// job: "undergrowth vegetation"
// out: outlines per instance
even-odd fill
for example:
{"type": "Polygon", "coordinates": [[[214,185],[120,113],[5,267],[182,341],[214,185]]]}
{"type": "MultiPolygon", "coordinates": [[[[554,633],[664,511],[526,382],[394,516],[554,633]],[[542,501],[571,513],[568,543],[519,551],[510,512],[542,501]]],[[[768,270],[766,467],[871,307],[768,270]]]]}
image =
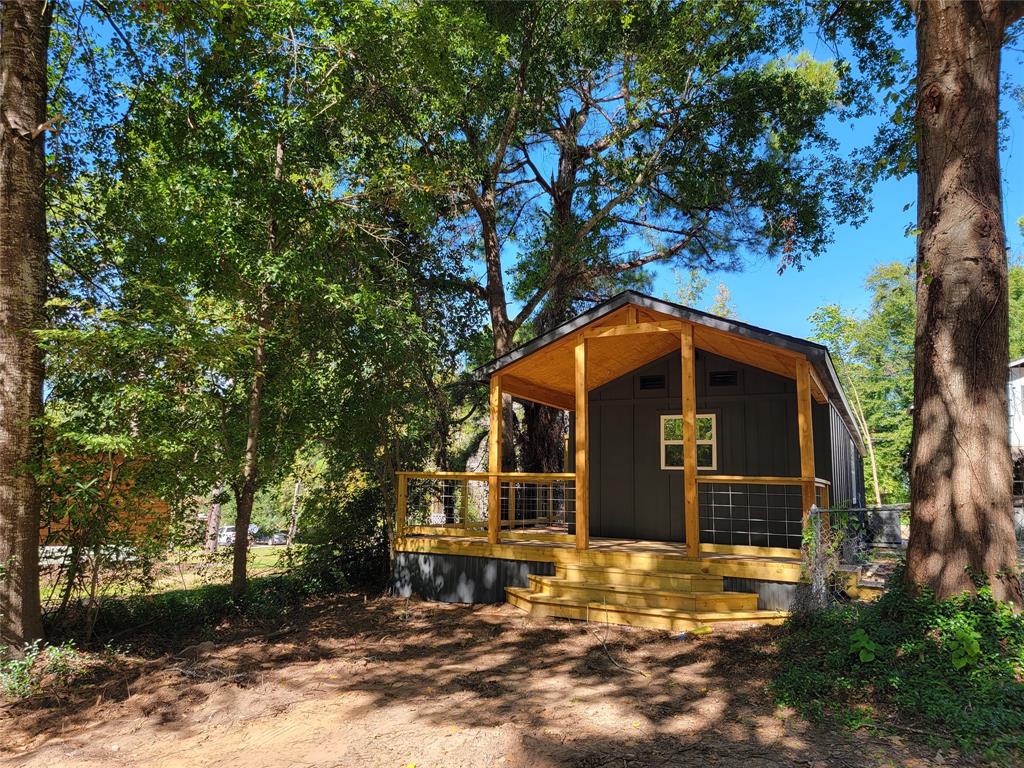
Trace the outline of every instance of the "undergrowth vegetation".
{"type": "MultiPolygon", "coordinates": [[[[223,578],[185,588],[109,594],[97,597],[88,616],[78,603],[71,604],[79,609],[51,614],[47,628],[48,643],[36,642],[18,649],[0,646],[0,699],[12,700],[61,691],[89,677],[89,671],[111,666],[118,654],[130,648],[132,655],[176,651],[184,643],[216,638],[222,630],[237,627],[277,627],[294,621],[309,599],[358,587],[372,591],[381,586],[387,550],[381,524],[364,521],[358,526],[345,511],[331,507],[331,532],[344,531],[348,536],[312,535],[310,543],[300,548],[282,550],[279,554],[281,573],[252,578],[243,597],[233,598],[230,584],[223,578]]],[[[358,497],[364,507],[377,501],[370,493],[358,497]]],[[[315,520],[309,528],[316,535],[320,528],[315,520]]]]}
{"type": "Polygon", "coordinates": [[[67,686],[76,680],[82,672],[84,667],[83,656],[71,640],[55,645],[45,645],[37,641],[28,645],[17,655],[11,654],[9,649],[0,648],[0,696],[13,699],[24,698],[36,693],[46,685],[67,686]]]}
{"type": "Polygon", "coordinates": [[[903,587],[902,573],[896,573],[886,594],[874,603],[847,605],[793,618],[781,645],[782,659],[774,685],[778,700],[814,720],[837,722],[851,727],[878,726],[908,731],[940,745],[951,744],[964,752],[1001,764],[1015,764],[1024,759],[1024,616],[993,600],[989,588],[979,584],[978,593],[939,602],[930,594],[912,595],[903,587]]]}
{"type": "Polygon", "coordinates": [[[104,598],[95,627],[96,642],[125,641],[156,637],[163,643],[173,644],[181,638],[212,637],[221,621],[232,620],[253,624],[280,624],[286,622],[311,598],[338,592],[355,585],[372,588],[375,584],[364,578],[364,574],[346,569],[344,557],[333,559],[319,546],[309,546],[297,553],[284,572],[251,579],[248,591],[241,598],[233,598],[228,582],[207,583],[191,588],[104,598]]]}

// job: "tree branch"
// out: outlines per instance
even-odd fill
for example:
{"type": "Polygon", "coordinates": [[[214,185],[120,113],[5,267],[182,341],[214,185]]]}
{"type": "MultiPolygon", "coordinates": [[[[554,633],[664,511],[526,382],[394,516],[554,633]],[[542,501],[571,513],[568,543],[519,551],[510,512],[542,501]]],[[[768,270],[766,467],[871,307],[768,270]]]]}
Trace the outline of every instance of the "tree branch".
{"type": "Polygon", "coordinates": [[[552,195],[553,191],[549,182],[544,179],[539,169],[534,163],[531,158],[525,144],[521,144],[518,148],[522,154],[527,164],[533,172],[536,181],[548,195],[552,195]]]}
{"type": "Polygon", "coordinates": [[[654,169],[675,132],[674,127],[667,130],[658,148],[632,182],[621,192],[608,201],[600,210],[588,219],[578,231],[574,240],[574,247],[579,245],[587,235],[619,205],[635,192],[639,187],[647,182],[649,175],[654,169]]]}
{"type": "Polygon", "coordinates": [[[528,25],[521,53],[513,101],[508,113],[496,147],[491,169],[491,178],[496,180],[504,162],[504,157],[515,129],[519,108],[526,86],[526,77],[530,60],[535,20],[534,16],[528,25]]]}

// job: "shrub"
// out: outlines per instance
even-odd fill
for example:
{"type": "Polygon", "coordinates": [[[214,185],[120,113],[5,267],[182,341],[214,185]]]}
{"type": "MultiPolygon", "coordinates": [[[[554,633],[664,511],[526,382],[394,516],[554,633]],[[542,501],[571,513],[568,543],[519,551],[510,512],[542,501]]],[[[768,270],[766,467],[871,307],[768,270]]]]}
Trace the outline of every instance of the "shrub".
{"type": "Polygon", "coordinates": [[[39,691],[45,682],[63,687],[73,682],[82,666],[80,655],[72,642],[68,641],[58,645],[45,645],[38,640],[25,646],[17,657],[7,649],[0,648],[0,691],[5,697],[15,699],[27,697],[39,691]]]}
{"type": "Polygon", "coordinates": [[[210,631],[225,618],[238,617],[259,622],[281,621],[306,598],[321,592],[319,583],[312,583],[291,574],[250,579],[247,593],[239,600],[233,599],[229,584],[209,584],[189,589],[175,590],[151,594],[104,598],[96,627],[97,637],[130,637],[142,632],[169,641],[210,631]]]}
{"type": "Polygon", "coordinates": [[[38,690],[41,678],[40,671],[36,669],[36,662],[41,653],[41,642],[37,641],[25,646],[20,656],[13,656],[8,651],[3,654],[4,658],[0,657],[0,690],[6,698],[23,698],[31,695],[38,690]]]}
{"type": "Polygon", "coordinates": [[[912,596],[902,587],[902,574],[897,572],[887,593],[876,603],[846,605],[791,620],[781,644],[782,662],[773,686],[778,700],[813,718],[862,723],[866,707],[876,725],[895,717],[912,720],[938,740],[949,739],[960,749],[1003,763],[1024,757],[1024,617],[992,599],[990,589],[981,585],[976,596],[966,594],[940,603],[928,593],[912,596]]]}
{"type": "Polygon", "coordinates": [[[320,591],[334,591],[352,586],[377,587],[382,584],[389,560],[387,524],[391,507],[384,489],[365,473],[353,470],[330,479],[307,498],[303,514],[305,529],[301,540],[307,544],[299,556],[295,573],[301,578],[315,584],[320,591]]]}
{"type": "Polygon", "coordinates": [[[82,664],[81,655],[72,640],[68,640],[58,645],[50,645],[45,648],[44,654],[43,672],[52,677],[54,683],[60,686],[66,686],[73,682],[80,672],[82,664]]]}

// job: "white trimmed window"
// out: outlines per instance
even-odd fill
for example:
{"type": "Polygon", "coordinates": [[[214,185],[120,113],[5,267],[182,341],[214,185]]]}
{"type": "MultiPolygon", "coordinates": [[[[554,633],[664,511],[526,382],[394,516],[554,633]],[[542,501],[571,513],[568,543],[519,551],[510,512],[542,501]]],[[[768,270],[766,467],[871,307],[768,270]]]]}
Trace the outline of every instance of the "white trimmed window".
{"type": "MultiPolygon", "coordinates": [[[[662,469],[683,469],[684,443],[682,415],[662,415],[660,423],[660,452],[662,469]]],[[[715,470],[717,466],[717,427],[715,414],[696,414],[696,448],[698,469],[715,470]]]]}

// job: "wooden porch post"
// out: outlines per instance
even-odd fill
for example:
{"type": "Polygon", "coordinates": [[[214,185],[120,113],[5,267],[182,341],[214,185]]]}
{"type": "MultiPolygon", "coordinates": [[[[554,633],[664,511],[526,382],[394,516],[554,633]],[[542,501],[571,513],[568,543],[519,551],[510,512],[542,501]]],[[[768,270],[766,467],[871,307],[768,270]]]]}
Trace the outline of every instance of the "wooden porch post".
{"type": "Polygon", "coordinates": [[[408,478],[405,474],[400,472],[396,475],[398,480],[397,495],[396,524],[396,539],[402,538],[405,534],[407,515],[408,493],[408,478]]]}
{"type": "Polygon", "coordinates": [[[587,360],[587,340],[581,334],[575,346],[575,482],[576,548],[581,551],[589,548],[589,480],[588,457],[588,401],[586,364],[587,360]]]}
{"type": "Polygon", "coordinates": [[[488,455],[488,542],[493,545],[499,543],[500,535],[501,500],[500,496],[501,484],[500,475],[502,468],[503,423],[501,374],[491,375],[489,383],[489,422],[488,455]]]}
{"type": "Polygon", "coordinates": [[[697,474],[695,359],[692,323],[683,325],[680,335],[681,345],[683,448],[684,521],[688,557],[696,558],[700,556],[697,474]]]}
{"type": "Polygon", "coordinates": [[[810,367],[807,359],[799,359],[796,364],[796,374],[798,431],[800,456],[802,499],[802,517],[805,525],[811,507],[815,502],[815,471],[813,436],[813,421],[811,401],[810,374],[810,367]]]}

